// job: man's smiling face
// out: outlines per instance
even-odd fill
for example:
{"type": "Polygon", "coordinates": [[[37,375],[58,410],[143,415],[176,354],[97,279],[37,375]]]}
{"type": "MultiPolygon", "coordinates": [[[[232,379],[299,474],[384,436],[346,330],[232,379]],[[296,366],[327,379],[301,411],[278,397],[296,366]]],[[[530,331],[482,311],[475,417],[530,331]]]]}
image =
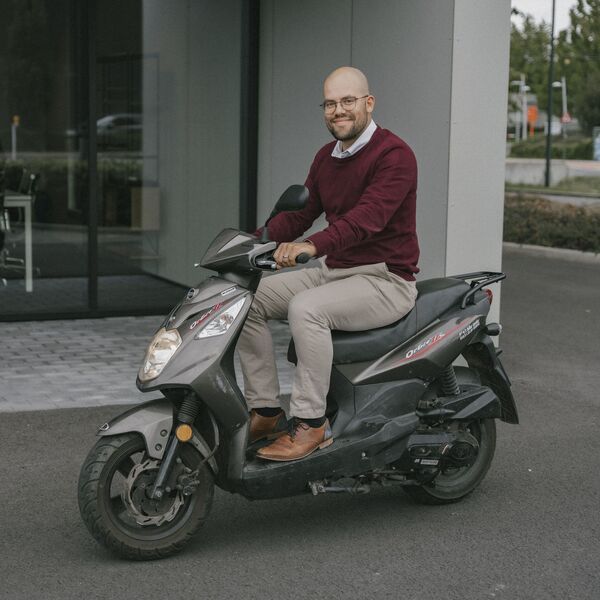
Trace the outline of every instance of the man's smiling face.
{"type": "Polygon", "coordinates": [[[329,76],[324,84],[324,95],[325,101],[338,102],[333,113],[325,113],[325,124],[334,137],[342,142],[343,149],[349,148],[369,124],[375,101],[373,96],[369,95],[368,84],[355,74],[353,69],[343,68],[336,71],[329,76]],[[356,103],[353,109],[349,110],[342,107],[341,100],[347,98],[356,98],[356,103]]]}

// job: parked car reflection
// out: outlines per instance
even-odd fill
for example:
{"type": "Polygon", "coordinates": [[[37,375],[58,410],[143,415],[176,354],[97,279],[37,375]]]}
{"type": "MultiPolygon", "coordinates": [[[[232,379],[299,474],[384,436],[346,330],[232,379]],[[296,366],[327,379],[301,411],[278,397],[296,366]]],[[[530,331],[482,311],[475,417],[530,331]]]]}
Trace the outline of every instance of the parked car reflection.
{"type": "Polygon", "coordinates": [[[141,146],[142,120],[142,115],[138,113],[120,113],[105,116],[97,120],[97,140],[98,148],[104,150],[110,150],[114,149],[123,150],[139,150],[141,146]]]}

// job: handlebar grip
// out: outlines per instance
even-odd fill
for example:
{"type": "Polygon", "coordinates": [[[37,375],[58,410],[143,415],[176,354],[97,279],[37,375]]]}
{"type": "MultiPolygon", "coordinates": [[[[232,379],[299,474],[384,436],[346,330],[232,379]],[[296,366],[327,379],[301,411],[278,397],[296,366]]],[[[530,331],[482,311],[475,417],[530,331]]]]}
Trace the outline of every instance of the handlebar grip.
{"type": "Polygon", "coordinates": [[[295,262],[298,264],[303,264],[308,262],[311,258],[310,254],[304,253],[300,253],[296,258],[295,262]]]}

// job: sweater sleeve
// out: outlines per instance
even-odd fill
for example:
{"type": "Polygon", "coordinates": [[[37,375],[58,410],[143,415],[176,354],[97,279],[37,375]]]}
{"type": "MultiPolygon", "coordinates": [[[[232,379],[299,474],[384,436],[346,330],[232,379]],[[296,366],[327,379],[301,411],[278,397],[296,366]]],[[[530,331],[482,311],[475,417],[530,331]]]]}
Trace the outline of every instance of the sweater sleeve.
{"type": "Polygon", "coordinates": [[[316,183],[316,173],[318,169],[319,153],[311,165],[305,184],[310,193],[309,199],[304,209],[298,211],[284,212],[280,213],[271,219],[268,225],[269,235],[269,239],[279,242],[291,242],[303,234],[323,212],[323,210],[316,183]]]}
{"type": "Polygon", "coordinates": [[[377,162],[371,180],[356,205],[323,230],[308,237],[316,247],[318,256],[342,250],[362,241],[383,230],[412,189],[416,187],[417,175],[416,159],[409,147],[393,147],[381,156],[377,162]]]}

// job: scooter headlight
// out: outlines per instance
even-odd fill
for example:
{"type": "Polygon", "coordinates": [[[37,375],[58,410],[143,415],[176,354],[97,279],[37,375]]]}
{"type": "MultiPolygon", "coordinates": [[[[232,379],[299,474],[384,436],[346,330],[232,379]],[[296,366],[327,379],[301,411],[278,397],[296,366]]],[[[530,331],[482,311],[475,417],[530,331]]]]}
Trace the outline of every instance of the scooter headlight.
{"type": "Polygon", "coordinates": [[[195,339],[201,339],[221,335],[227,332],[244,306],[245,297],[243,297],[211,320],[196,334],[195,339]]]}
{"type": "Polygon", "coordinates": [[[175,329],[166,330],[165,328],[161,328],[157,333],[150,344],[146,353],[142,366],[139,371],[138,376],[141,381],[147,381],[158,377],[168,362],[174,354],[182,342],[179,332],[175,329]]]}

